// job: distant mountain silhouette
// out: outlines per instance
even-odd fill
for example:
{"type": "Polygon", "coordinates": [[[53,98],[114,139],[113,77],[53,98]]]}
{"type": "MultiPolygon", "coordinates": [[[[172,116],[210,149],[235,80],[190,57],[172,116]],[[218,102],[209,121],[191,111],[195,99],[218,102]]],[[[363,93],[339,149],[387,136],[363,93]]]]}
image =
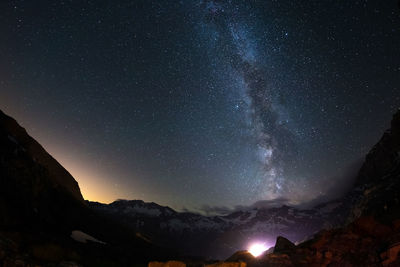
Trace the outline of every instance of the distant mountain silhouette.
{"type": "Polygon", "coordinates": [[[171,247],[185,254],[213,259],[224,259],[240,248],[246,248],[249,242],[257,239],[270,240],[272,246],[276,236],[283,235],[295,241],[302,241],[308,238],[323,228],[331,228],[344,222],[345,218],[344,212],[350,210],[342,208],[346,206],[340,201],[334,201],[318,205],[314,208],[304,210],[286,206],[270,208],[254,207],[235,211],[230,214],[222,216],[204,216],[200,214],[185,212],[178,212],[168,207],[161,206],[155,203],[146,203],[140,200],[119,200],[107,205],[95,202],[88,202],[89,206],[99,213],[123,224],[158,244],[171,247]]]}
{"type": "Polygon", "coordinates": [[[77,182],[60,164],[13,119],[0,111],[0,266],[32,266],[74,261],[87,266],[103,266],[107,264],[114,266],[126,266],[129,262],[146,263],[151,259],[166,259],[178,256],[173,252],[156,246],[135,232],[92,211],[87,205],[82,196],[77,182]]]}

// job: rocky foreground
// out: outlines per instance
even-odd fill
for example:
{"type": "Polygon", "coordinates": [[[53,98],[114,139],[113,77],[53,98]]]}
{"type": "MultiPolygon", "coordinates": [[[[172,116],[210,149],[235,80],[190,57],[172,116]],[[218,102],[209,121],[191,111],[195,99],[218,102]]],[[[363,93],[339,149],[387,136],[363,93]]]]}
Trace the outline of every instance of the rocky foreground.
{"type": "Polygon", "coordinates": [[[145,265],[151,259],[168,259],[177,255],[170,250],[161,248],[142,238],[135,232],[92,211],[87,205],[82,196],[77,182],[59,163],[12,118],[0,111],[0,267],[55,266],[127,266],[133,263],[145,265]]]}

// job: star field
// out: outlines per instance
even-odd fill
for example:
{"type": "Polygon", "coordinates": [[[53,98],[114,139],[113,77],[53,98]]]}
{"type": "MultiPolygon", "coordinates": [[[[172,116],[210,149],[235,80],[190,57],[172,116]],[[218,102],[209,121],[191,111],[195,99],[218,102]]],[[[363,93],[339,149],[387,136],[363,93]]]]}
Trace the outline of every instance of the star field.
{"type": "Polygon", "coordinates": [[[27,1],[3,1],[0,5],[0,108],[14,117],[57,159],[72,173],[79,183],[85,199],[107,202],[120,198],[141,199],[179,208],[199,209],[202,205],[223,206],[249,205],[259,200],[284,199],[293,204],[304,203],[318,197],[334,197],[342,192],[336,184],[349,184],[348,170],[360,161],[388,126],[391,116],[400,106],[400,14],[396,1],[264,1],[206,0],[162,1],[27,1]]]}

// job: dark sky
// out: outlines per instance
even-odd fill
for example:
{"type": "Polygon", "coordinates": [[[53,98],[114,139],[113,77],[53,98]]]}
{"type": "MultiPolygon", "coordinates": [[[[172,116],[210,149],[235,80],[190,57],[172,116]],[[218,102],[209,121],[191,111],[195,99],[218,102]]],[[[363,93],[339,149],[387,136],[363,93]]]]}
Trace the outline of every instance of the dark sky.
{"type": "Polygon", "coordinates": [[[368,0],[303,0],[237,1],[233,0],[131,1],[0,1],[0,108],[17,119],[54,156],[76,177],[86,198],[106,202],[119,198],[141,199],[179,208],[197,209],[203,205],[216,206],[248,205],[259,200],[286,199],[293,204],[303,203],[325,194],[332,194],[332,187],[346,182],[345,176],[349,166],[360,160],[388,127],[392,114],[400,105],[400,19],[397,1],[368,0]]]}

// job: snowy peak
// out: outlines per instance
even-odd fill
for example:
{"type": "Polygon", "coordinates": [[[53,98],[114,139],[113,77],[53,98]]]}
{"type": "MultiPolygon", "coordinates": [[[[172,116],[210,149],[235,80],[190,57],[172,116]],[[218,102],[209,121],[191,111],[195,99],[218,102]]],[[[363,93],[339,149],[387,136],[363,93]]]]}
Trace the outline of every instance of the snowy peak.
{"type": "Polygon", "coordinates": [[[151,202],[152,203],[147,203],[141,200],[117,200],[108,205],[96,202],[90,202],[90,205],[97,210],[101,210],[107,213],[117,214],[122,215],[138,217],[138,216],[143,217],[156,217],[160,216],[167,217],[177,213],[177,212],[172,209],[168,207],[161,206],[155,203],[151,202]]]}
{"type": "Polygon", "coordinates": [[[311,236],[323,227],[330,228],[338,221],[335,217],[341,206],[341,202],[332,202],[314,209],[302,210],[287,206],[271,208],[252,208],[234,211],[230,214],[222,216],[204,216],[199,214],[187,212],[178,212],[168,207],[161,206],[155,203],[147,203],[140,200],[119,200],[107,205],[88,201],[88,205],[98,212],[111,216],[114,220],[121,221],[143,235],[147,236],[156,243],[171,246],[187,254],[202,256],[224,257],[231,254],[235,247],[227,247],[226,244],[240,244],[255,237],[261,237],[274,238],[280,235],[287,237],[294,242],[303,240],[311,236]],[[236,233],[241,233],[239,239],[236,233]],[[212,246],[209,245],[212,240],[212,246]]]}

